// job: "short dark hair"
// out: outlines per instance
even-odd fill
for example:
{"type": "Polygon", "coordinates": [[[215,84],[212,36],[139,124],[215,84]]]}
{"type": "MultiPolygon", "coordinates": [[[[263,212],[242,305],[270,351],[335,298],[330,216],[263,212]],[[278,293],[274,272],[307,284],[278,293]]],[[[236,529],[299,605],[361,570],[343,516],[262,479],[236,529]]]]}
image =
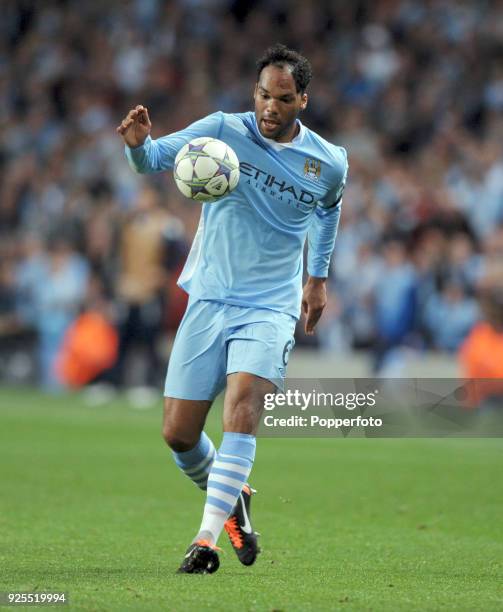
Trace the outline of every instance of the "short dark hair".
{"type": "Polygon", "coordinates": [[[285,45],[278,43],[267,49],[262,57],[258,60],[256,65],[257,69],[257,80],[259,80],[262,70],[269,65],[274,65],[278,67],[283,67],[288,64],[292,69],[292,75],[295,81],[297,92],[304,93],[312,77],[312,69],[309,61],[298,52],[285,46],[285,45]]]}

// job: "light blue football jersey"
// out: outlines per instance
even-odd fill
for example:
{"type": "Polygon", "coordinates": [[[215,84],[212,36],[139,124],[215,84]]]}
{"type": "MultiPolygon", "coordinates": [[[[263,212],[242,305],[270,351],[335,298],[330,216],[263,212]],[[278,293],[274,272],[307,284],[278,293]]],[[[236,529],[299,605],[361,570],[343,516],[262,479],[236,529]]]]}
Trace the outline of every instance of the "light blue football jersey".
{"type": "Polygon", "coordinates": [[[303,246],[308,238],[308,274],[317,277],[326,277],[337,231],[341,208],[341,200],[348,168],[346,151],[341,147],[335,146],[301,124],[297,137],[290,143],[280,143],[264,138],[259,132],[254,113],[230,114],[216,112],[192,124],[183,130],[154,140],[149,136],[142,146],[132,149],[126,146],[126,156],[132,168],[141,173],[158,172],[172,168],[177,153],[183,145],[194,138],[205,136],[217,138],[227,143],[236,153],[240,161],[240,180],[234,191],[216,202],[203,204],[200,222],[189,256],[178,282],[193,298],[217,301],[240,306],[271,309],[299,318],[302,294],[303,246]]]}

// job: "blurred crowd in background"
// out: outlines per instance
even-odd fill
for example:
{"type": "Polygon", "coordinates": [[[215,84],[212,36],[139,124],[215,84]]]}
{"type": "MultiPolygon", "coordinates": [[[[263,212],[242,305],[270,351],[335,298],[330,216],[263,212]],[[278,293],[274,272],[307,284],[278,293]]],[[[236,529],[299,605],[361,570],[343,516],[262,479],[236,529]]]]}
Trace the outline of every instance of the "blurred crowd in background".
{"type": "MultiPolygon", "coordinates": [[[[492,312],[494,326],[502,323],[503,293],[503,1],[397,0],[358,1],[122,0],[53,1],[3,0],[0,32],[0,376],[14,380],[36,375],[47,389],[88,382],[101,372],[112,384],[160,384],[170,350],[166,338],[175,331],[185,306],[185,296],[175,285],[199,218],[200,206],[182,198],[168,173],[141,178],[128,167],[115,127],[128,110],[140,102],[149,108],[154,137],[170,133],[215,110],[238,112],[251,109],[256,60],[270,44],[281,41],[308,56],[315,72],[302,122],[349,151],[350,171],[330,280],[330,301],[314,341],[322,350],[371,350],[375,372],[382,370],[400,347],[456,353],[477,322],[492,312]],[[81,358],[78,349],[80,341],[87,345],[81,358]],[[82,320],[85,314],[94,313],[96,319],[82,320]],[[75,368],[79,358],[89,361],[75,368]]],[[[298,343],[309,342],[298,329],[298,343]]]]}

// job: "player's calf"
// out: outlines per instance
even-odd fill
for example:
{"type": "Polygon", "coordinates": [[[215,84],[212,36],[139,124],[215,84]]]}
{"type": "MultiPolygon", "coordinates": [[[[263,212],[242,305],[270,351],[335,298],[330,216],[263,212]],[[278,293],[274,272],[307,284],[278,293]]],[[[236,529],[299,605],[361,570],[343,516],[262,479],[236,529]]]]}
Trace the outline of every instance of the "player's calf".
{"type": "Polygon", "coordinates": [[[212,402],[202,401],[181,400],[173,398],[166,398],[163,423],[163,436],[166,442],[173,452],[174,459],[179,468],[201,489],[206,490],[207,478],[216,454],[214,446],[212,442],[203,430],[206,415],[212,402]]]}

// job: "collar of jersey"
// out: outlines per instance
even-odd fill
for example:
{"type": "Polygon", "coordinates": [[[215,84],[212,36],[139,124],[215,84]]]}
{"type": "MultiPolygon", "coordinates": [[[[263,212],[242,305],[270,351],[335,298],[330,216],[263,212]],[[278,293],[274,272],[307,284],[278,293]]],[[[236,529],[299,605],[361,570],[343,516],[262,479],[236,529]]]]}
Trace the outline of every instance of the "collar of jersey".
{"type": "Polygon", "coordinates": [[[305,128],[299,119],[296,120],[297,124],[299,127],[299,132],[296,137],[292,140],[288,142],[282,143],[276,141],[272,139],[265,138],[261,133],[259,129],[257,124],[255,115],[253,113],[253,121],[256,132],[259,137],[262,141],[266,143],[276,151],[280,151],[286,148],[294,147],[301,144],[303,140],[305,133],[305,128]]]}

